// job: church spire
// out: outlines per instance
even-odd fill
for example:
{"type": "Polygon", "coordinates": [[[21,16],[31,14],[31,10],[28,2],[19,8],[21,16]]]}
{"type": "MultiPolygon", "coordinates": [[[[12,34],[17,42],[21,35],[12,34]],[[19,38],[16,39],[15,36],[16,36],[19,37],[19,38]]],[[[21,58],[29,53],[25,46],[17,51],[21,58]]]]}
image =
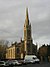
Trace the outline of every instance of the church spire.
{"type": "Polygon", "coordinates": [[[28,12],[28,8],[26,8],[26,25],[30,24],[29,23],[29,19],[28,12]]]}
{"type": "Polygon", "coordinates": [[[26,8],[26,19],[28,19],[28,8],[26,8]]]}

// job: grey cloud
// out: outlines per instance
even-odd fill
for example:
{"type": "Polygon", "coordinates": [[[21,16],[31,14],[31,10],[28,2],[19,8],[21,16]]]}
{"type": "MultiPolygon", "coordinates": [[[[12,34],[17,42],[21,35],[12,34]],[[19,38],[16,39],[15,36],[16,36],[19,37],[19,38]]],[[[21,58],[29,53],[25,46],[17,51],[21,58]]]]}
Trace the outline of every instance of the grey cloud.
{"type": "Polygon", "coordinates": [[[41,38],[41,40],[44,39],[43,43],[45,41],[49,42],[50,38],[50,30],[49,32],[50,26],[50,0],[30,0],[32,1],[28,0],[23,1],[25,0],[0,0],[0,39],[3,38],[11,41],[18,40],[16,41],[20,40],[21,36],[23,39],[23,28],[25,20],[25,10],[28,5],[29,11],[29,16],[30,22],[32,26],[32,34],[33,38],[35,41],[36,43],[36,41],[41,42],[40,40],[41,38]]]}

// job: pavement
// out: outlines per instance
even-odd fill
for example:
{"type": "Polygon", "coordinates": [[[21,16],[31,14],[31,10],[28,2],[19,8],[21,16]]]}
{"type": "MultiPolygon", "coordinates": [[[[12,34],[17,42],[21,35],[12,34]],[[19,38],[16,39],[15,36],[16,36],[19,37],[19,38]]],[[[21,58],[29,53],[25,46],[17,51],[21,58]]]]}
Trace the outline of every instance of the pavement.
{"type": "Polygon", "coordinates": [[[12,66],[15,67],[50,67],[50,63],[46,62],[48,63],[44,62],[46,63],[34,64],[30,64],[18,66],[12,66]]]}

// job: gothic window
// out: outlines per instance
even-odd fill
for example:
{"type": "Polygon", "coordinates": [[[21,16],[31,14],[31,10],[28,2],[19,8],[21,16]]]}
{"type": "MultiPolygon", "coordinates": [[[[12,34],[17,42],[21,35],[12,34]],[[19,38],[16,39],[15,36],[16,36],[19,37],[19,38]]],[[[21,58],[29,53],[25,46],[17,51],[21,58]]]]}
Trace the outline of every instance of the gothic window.
{"type": "Polygon", "coordinates": [[[27,50],[29,55],[30,50],[31,46],[30,48],[30,44],[27,44],[27,50]]]}
{"type": "Polygon", "coordinates": [[[30,30],[27,30],[27,34],[28,40],[31,36],[30,30]]]}
{"type": "Polygon", "coordinates": [[[16,51],[18,53],[20,53],[20,49],[18,47],[16,51]]]}

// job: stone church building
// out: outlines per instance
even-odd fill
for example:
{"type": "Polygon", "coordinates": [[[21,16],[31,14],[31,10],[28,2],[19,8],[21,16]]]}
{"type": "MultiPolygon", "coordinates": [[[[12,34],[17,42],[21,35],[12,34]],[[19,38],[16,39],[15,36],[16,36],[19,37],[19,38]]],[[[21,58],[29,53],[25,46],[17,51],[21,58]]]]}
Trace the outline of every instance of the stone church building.
{"type": "Polygon", "coordinates": [[[31,23],[29,21],[28,8],[26,8],[26,16],[24,26],[24,40],[20,39],[22,40],[18,43],[16,42],[6,49],[6,59],[22,59],[26,56],[24,55],[31,55],[35,54],[36,56],[37,52],[37,45],[34,45],[33,42],[31,34],[31,23]]]}

